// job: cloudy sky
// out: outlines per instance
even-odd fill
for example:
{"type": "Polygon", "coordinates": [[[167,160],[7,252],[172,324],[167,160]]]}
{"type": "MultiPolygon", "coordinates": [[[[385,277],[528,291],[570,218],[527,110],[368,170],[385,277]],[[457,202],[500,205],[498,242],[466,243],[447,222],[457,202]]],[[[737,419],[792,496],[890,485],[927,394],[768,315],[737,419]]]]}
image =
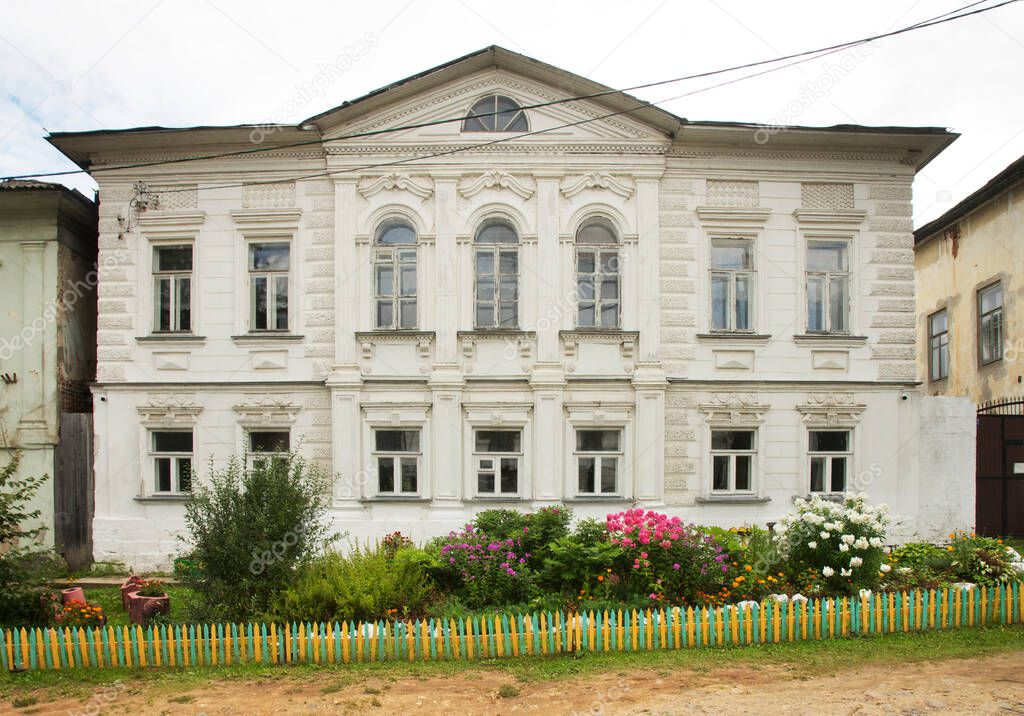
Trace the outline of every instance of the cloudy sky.
{"type": "MultiPolygon", "coordinates": [[[[227,0],[155,0],[72,2],[5,0],[0,8],[0,176],[74,168],[43,139],[46,132],[156,125],[179,126],[301,120],[368,91],[493,43],[616,87],[624,87],[789,54],[888,31],[955,10],[969,0],[865,0],[855,3],[786,1],[770,3],[727,0],[600,2],[471,2],[467,0],[380,0],[370,3],[227,0]],[[351,58],[346,71],[313,95],[308,88],[322,67],[342,55],[351,58]],[[295,95],[310,97],[296,109],[295,95]]],[[[1024,3],[1018,2],[982,15],[888,39],[852,56],[842,53],[661,104],[666,109],[690,119],[826,125],[838,124],[945,126],[964,135],[919,175],[915,188],[915,224],[938,216],[1024,152],[1024,3]],[[791,101],[810,89],[817,99],[795,114],[791,101]]],[[[720,82],[720,77],[636,92],[644,99],[656,102],[720,82]]],[[[61,179],[85,191],[95,186],[87,176],[61,179]]]]}

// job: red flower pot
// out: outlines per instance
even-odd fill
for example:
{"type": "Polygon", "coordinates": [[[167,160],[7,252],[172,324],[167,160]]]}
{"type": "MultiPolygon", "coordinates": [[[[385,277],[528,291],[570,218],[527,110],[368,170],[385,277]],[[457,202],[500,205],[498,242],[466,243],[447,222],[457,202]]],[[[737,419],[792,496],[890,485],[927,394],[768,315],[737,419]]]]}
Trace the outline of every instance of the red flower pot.
{"type": "Polygon", "coordinates": [[[86,603],[86,599],[84,591],[81,587],[73,587],[71,588],[63,589],[61,593],[62,597],[62,603],[66,605],[72,602],[77,602],[86,603]]]}
{"type": "Polygon", "coordinates": [[[129,576],[122,584],[121,587],[122,605],[125,610],[129,610],[129,593],[138,590],[138,585],[144,580],[140,577],[136,575],[129,576]]]}
{"type": "Polygon", "coordinates": [[[168,595],[149,597],[140,595],[133,591],[128,594],[129,601],[128,610],[131,623],[144,625],[153,614],[168,614],[170,610],[170,600],[168,595]]]}

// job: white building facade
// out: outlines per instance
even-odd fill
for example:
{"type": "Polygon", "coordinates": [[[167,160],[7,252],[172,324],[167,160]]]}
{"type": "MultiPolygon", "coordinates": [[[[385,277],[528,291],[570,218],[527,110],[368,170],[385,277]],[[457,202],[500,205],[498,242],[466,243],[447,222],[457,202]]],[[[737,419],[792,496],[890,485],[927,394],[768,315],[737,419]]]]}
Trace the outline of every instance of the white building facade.
{"type": "Polygon", "coordinates": [[[332,514],[336,527],[362,540],[399,529],[419,540],[461,526],[479,509],[567,504],[582,516],[642,505],[713,525],[765,524],[792,508],[793,497],[863,489],[901,515],[898,533],[930,536],[969,524],[973,513],[973,411],[956,400],[923,400],[916,390],[911,190],[914,173],[954,138],[943,130],[843,128],[772,132],[748,125],[687,122],[622,94],[559,102],[607,88],[499,48],[487,48],[296,125],[56,134],[50,140],[100,182],[99,378],[96,387],[96,556],[147,566],[170,561],[191,483],[232,454],[297,449],[334,475],[332,514]]]}

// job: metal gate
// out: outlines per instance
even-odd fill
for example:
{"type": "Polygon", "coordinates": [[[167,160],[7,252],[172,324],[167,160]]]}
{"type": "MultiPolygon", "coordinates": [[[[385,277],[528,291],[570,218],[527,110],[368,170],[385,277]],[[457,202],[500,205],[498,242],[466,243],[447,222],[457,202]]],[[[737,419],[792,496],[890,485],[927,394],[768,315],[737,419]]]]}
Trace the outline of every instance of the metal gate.
{"type": "Polygon", "coordinates": [[[991,536],[1012,535],[1024,535],[1024,397],[986,403],[979,407],[977,419],[976,496],[976,529],[979,534],[991,536]]]}
{"type": "Polygon", "coordinates": [[[89,413],[61,413],[60,434],[54,457],[54,515],[56,547],[72,569],[81,569],[92,564],[92,524],[94,500],[93,491],[93,415],[89,413]]]}

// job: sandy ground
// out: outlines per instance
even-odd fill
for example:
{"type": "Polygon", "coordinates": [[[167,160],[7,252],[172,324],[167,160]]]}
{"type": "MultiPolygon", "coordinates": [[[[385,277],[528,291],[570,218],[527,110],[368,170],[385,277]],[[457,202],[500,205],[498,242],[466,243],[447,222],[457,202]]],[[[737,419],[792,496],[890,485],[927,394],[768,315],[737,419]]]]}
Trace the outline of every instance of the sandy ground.
{"type": "Polygon", "coordinates": [[[100,691],[90,700],[66,700],[13,709],[9,702],[0,704],[0,713],[41,714],[182,714],[215,716],[225,714],[436,714],[440,715],[537,713],[542,714],[859,714],[1024,714],[1024,654],[1023,650],[985,658],[918,663],[896,669],[891,665],[861,667],[834,677],[807,677],[781,666],[727,668],[698,673],[684,668],[672,671],[614,670],[598,676],[519,684],[506,674],[473,670],[454,677],[406,678],[383,680],[371,676],[366,681],[339,686],[338,675],[329,673],[300,682],[268,679],[211,683],[205,687],[175,694],[160,686],[100,691]],[[498,696],[503,684],[519,690],[514,695],[498,696]]]}

